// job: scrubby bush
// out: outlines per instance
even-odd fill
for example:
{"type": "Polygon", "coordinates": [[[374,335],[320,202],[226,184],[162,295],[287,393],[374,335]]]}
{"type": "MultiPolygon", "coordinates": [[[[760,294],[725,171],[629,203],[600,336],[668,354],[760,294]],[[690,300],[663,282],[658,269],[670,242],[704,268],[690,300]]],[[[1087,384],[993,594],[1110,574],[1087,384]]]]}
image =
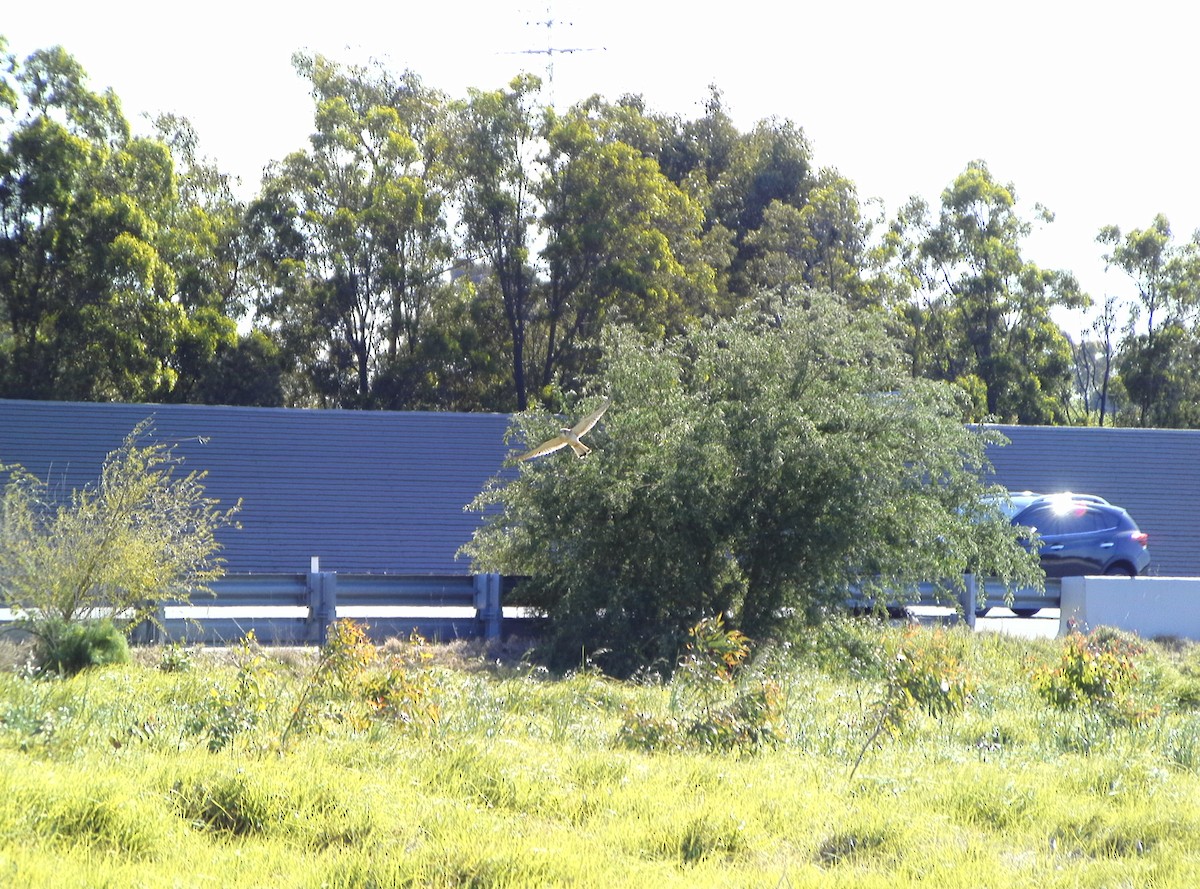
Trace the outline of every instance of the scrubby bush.
{"type": "Polygon", "coordinates": [[[73,675],[88,668],[129,662],[130,658],[128,643],[123,633],[108,619],[74,622],[53,616],[35,623],[35,660],[40,671],[60,675],[73,675]]]}
{"type": "Polygon", "coordinates": [[[414,632],[405,645],[392,645],[385,656],[369,639],[364,625],[348,618],[333,622],[316,664],[306,678],[282,733],[283,745],[294,734],[332,724],[345,724],[361,730],[373,719],[385,719],[422,728],[437,722],[441,709],[433,693],[433,681],[426,665],[429,656],[423,638],[414,632]]]}
{"type": "Polygon", "coordinates": [[[215,533],[232,523],[240,504],[223,511],[203,491],[204,473],[178,474],[182,460],[171,445],[148,441],[152,431],[149,422],[137,425],[120,447],[106,457],[97,482],[72,492],[66,501],[55,497],[46,482],[16,465],[0,466],[7,478],[0,501],[0,597],[34,636],[49,642],[40,650],[54,658],[59,644],[101,650],[108,633],[103,623],[88,630],[85,622],[100,614],[124,629],[155,616],[159,602],[186,600],[224,572],[215,533]],[[67,631],[78,623],[85,629],[67,631]]]}
{"type": "Polygon", "coordinates": [[[235,738],[256,728],[267,716],[275,699],[271,678],[273,667],[263,655],[252,631],[232,650],[236,668],[232,683],[218,683],[210,694],[192,713],[186,725],[187,734],[200,736],[205,739],[209,750],[215,752],[229,747],[235,738]]]}
{"type": "Polygon", "coordinates": [[[851,770],[851,777],[857,771],[867,751],[885,735],[897,736],[903,733],[917,714],[922,713],[938,718],[960,713],[970,701],[973,683],[963,662],[954,651],[947,634],[940,630],[931,632],[909,627],[898,637],[889,638],[886,675],[871,717],[872,728],[851,770]]]}
{"type": "MultiPolygon", "coordinates": [[[[1041,582],[1035,556],[1021,548],[1010,524],[984,507],[987,446],[998,440],[994,432],[965,425],[961,392],[950,386],[914,380],[888,337],[879,313],[855,312],[829,294],[805,293],[766,311],[750,310],[690,336],[649,346],[616,333],[608,343],[604,376],[594,383],[595,397],[580,398],[570,416],[587,415],[605,394],[612,405],[589,437],[594,451],[582,460],[566,449],[519,465],[474,502],[486,520],[465,551],[480,569],[525,577],[517,595],[550,618],[542,652],[553,668],[568,669],[589,658],[613,676],[676,663],[692,626],[709,614],[725,614],[730,624],[755,639],[783,639],[793,627],[821,620],[829,607],[843,607],[849,591],[897,594],[915,582],[961,577],[968,569],[1031,586],[1041,582]]],[[[556,434],[564,419],[533,412],[516,416],[515,436],[526,446],[556,434]]]]}
{"type": "Polygon", "coordinates": [[[1066,711],[1086,711],[1115,723],[1141,722],[1150,717],[1151,712],[1140,707],[1133,696],[1138,677],[1135,659],[1147,652],[1140,640],[1103,628],[1089,635],[1076,632],[1069,634],[1063,642],[1058,663],[1037,669],[1033,677],[1035,687],[1042,698],[1056,708],[1066,711]]]}
{"type": "Polygon", "coordinates": [[[750,753],[779,741],[777,725],[782,715],[783,696],[779,685],[749,660],[751,649],[750,640],[739,631],[726,628],[720,615],[700,622],[691,629],[686,653],[674,675],[669,715],[661,717],[639,712],[627,716],[618,735],[619,742],[626,746],[650,751],[691,748],[750,753]]]}

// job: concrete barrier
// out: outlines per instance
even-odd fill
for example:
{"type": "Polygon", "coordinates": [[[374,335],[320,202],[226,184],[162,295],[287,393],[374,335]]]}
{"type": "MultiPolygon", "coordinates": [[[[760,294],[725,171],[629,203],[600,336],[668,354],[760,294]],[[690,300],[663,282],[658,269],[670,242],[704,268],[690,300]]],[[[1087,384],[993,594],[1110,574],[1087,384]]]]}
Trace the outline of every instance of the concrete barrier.
{"type": "Polygon", "coordinates": [[[1075,629],[1086,632],[1102,626],[1108,626],[1135,633],[1147,639],[1163,636],[1200,640],[1200,578],[1142,577],[1136,578],[1096,576],[1062,578],[1059,636],[1075,629]]]}

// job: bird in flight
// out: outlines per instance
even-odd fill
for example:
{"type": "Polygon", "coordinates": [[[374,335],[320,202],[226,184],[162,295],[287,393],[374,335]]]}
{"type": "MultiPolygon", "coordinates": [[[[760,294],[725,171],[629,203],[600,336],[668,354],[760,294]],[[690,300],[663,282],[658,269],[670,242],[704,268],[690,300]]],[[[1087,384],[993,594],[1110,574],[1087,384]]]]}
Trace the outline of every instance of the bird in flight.
{"type": "Polygon", "coordinates": [[[583,458],[592,450],[580,441],[580,437],[590,431],[596,424],[607,409],[610,403],[607,398],[599,408],[581,420],[574,426],[570,428],[562,428],[559,435],[539,445],[521,456],[519,460],[524,461],[553,452],[568,446],[573,450],[577,457],[583,458]]]}

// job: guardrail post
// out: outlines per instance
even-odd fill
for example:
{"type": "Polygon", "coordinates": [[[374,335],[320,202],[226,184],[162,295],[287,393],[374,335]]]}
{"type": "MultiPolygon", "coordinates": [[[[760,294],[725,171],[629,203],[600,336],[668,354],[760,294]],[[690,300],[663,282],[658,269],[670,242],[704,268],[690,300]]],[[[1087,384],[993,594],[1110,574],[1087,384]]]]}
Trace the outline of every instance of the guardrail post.
{"type": "Polygon", "coordinates": [[[484,639],[488,641],[494,641],[501,638],[502,611],[501,600],[501,578],[497,572],[474,576],[476,619],[484,639]]]}
{"type": "Polygon", "coordinates": [[[332,572],[309,572],[307,586],[309,602],[309,624],[308,641],[323,645],[327,640],[328,628],[336,619],[336,574],[332,572]]]}
{"type": "Polygon", "coordinates": [[[964,574],[964,583],[961,596],[961,604],[963,611],[963,616],[969,628],[974,631],[976,624],[976,614],[978,599],[978,588],[976,576],[972,573],[964,574]]]}

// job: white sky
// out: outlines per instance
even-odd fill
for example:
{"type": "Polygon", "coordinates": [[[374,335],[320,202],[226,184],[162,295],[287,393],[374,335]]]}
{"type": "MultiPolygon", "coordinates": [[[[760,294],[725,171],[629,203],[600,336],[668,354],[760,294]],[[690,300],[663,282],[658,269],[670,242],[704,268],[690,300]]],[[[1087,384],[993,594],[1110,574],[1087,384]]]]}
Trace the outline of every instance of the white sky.
{"type": "MultiPolygon", "coordinates": [[[[204,153],[253,191],[264,165],[304,146],[311,129],[311,102],[289,59],[296,49],[355,63],[378,57],[396,72],[410,67],[430,86],[460,97],[468,87],[497,88],[523,69],[544,75],[553,60],[552,97],[559,108],[594,92],[613,99],[626,92],[641,93],[651,110],[699,117],[711,83],[723,91],[726,108],[743,131],[765,117],[787,118],[805,129],[818,166],[835,168],[857,184],[861,199],[879,198],[890,216],[914,193],[936,205],[940,193],[972,159],[984,159],[998,180],[1014,183],[1024,216],[1041,202],[1058,218],[1026,243],[1025,256],[1046,267],[1071,270],[1099,303],[1107,293],[1128,297],[1131,289],[1122,272],[1106,272],[1095,233],[1105,224],[1144,229],[1160,211],[1169,217],[1178,243],[1200,226],[1200,176],[1195,113],[1197,8],[1177,0],[1142,0],[1138,3],[1013,0],[985,5],[964,0],[846,0],[792,5],[762,0],[693,5],[627,0],[605,2],[490,0],[379,4],[358,0],[274,2],[217,0],[189,5],[150,0],[61,0],[44,4],[11,3],[0,18],[0,30],[17,56],[60,43],[86,68],[93,89],[114,88],[134,125],[141,114],[170,110],[193,121],[204,153]],[[596,48],[579,53],[528,53],[549,48],[596,48]]],[[[1060,319],[1074,336],[1084,321],[1060,319]]]]}

